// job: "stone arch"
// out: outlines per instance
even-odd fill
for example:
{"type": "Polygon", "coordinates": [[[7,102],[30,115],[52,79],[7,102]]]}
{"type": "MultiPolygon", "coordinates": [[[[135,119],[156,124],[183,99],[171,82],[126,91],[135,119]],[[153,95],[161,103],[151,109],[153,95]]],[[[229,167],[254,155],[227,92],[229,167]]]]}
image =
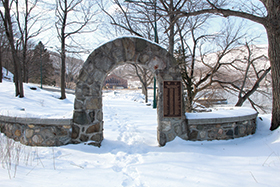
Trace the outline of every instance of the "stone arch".
{"type": "MultiPolygon", "coordinates": [[[[144,39],[136,37],[122,37],[104,44],[96,49],[91,53],[81,69],[75,91],[76,96],[74,106],[73,122],[72,127],[72,142],[77,143],[90,141],[90,144],[100,146],[103,139],[103,123],[102,100],[102,84],[108,73],[118,66],[129,62],[145,66],[151,70],[155,75],[157,80],[158,94],[158,98],[157,113],[158,117],[157,138],[160,146],[164,146],[166,142],[171,141],[177,136],[181,136],[182,134],[186,134],[184,108],[183,99],[180,100],[181,108],[179,116],[173,117],[172,116],[164,117],[163,106],[163,85],[164,81],[181,81],[181,77],[176,59],[163,48],[156,44],[144,39]]],[[[180,95],[182,96],[183,93],[181,88],[180,95]]]]}

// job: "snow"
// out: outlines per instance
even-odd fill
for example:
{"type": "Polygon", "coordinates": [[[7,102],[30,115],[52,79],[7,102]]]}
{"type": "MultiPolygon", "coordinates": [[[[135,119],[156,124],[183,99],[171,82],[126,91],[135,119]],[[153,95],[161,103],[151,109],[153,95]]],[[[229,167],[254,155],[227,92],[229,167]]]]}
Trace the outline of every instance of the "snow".
{"type": "Polygon", "coordinates": [[[0,96],[1,101],[0,104],[0,115],[12,116],[23,117],[50,118],[72,118],[73,112],[73,102],[76,96],[69,94],[67,95],[67,99],[63,100],[59,100],[60,93],[49,92],[41,89],[35,85],[31,84],[24,84],[24,93],[25,97],[21,98],[15,97],[14,84],[10,82],[5,81],[1,83],[0,96]],[[31,88],[36,88],[36,90],[29,89],[31,88]]]}
{"type": "MultiPolygon", "coordinates": [[[[0,139],[0,156],[1,160],[0,173],[1,186],[19,186],[23,187],[36,186],[129,186],[164,186],[174,186],[178,187],[193,186],[255,186],[279,186],[280,182],[280,130],[269,131],[271,115],[261,115],[257,120],[257,129],[256,134],[241,138],[231,140],[213,141],[187,141],[177,138],[163,147],[159,147],[157,141],[157,111],[144,103],[140,91],[116,90],[103,92],[104,131],[104,139],[100,148],[82,144],[61,146],[62,147],[29,147],[6,139],[2,133],[0,139]],[[20,155],[11,159],[11,165],[9,170],[9,160],[5,155],[5,145],[10,145],[12,153],[20,155]],[[15,158],[20,158],[18,164],[15,158]]],[[[58,100],[59,93],[48,92],[39,88],[31,90],[32,84],[25,84],[25,98],[14,98],[14,85],[10,82],[2,82],[0,86],[1,114],[5,113],[18,116],[71,118],[72,114],[74,95],[67,95],[67,100],[58,100]]]]}
{"type": "Polygon", "coordinates": [[[3,67],[2,66],[2,71],[3,79],[5,79],[11,81],[13,80],[13,74],[11,72],[7,71],[7,69],[3,67]]]}
{"type": "Polygon", "coordinates": [[[185,113],[186,117],[189,119],[195,119],[200,118],[198,119],[205,118],[209,119],[214,118],[224,118],[231,117],[246,116],[256,114],[256,112],[254,109],[247,107],[216,107],[218,108],[213,108],[212,107],[211,112],[195,113],[185,113]]]}

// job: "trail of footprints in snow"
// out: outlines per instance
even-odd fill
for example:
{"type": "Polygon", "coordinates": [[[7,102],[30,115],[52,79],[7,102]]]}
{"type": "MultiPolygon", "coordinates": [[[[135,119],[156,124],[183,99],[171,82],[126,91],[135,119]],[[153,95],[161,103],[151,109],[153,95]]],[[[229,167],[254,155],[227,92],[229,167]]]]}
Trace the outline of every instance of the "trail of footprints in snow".
{"type": "Polygon", "coordinates": [[[140,179],[140,174],[137,169],[136,166],[140,163],[142,162],[142,155],[138,153],[140,152],[138,151],[142,149],[136,144],[139,142],[139,138],[137,128],[135,125],[129,123],[129,119],[128,117],[122,118],[120,118],[120,111],[117,109],[113,107],[107,105],[107,106],[113,115],[109,116],[110,121],[114,121],[115,125],[116,128],[112,130],[118,130],[119,132],[117,139],[127,144],[127,149],[126,147],[125,152],[121,151],[118,152],[115,159],[114,164],[115,165],[111,168],[116,172],[122,172],[123,174],[123,179],[122,186],[130,186],[134,185],[139,186],[147,186],[140,179]]]}
{"type": "Polygon", "coordinates": [[[116,156],[115,163],[113,167],[111,168],[116,172],[122,172],[123,174],[123,179],[122,186],[132,186],[133,184],[137,186],[145,186],[143,182],[142,182],[140,178],[140,174],[137,169],[136,166],[137,164],[141,162],[142,156],[139,154],[130,154],[122,152],[118,152],[116,156]]]}

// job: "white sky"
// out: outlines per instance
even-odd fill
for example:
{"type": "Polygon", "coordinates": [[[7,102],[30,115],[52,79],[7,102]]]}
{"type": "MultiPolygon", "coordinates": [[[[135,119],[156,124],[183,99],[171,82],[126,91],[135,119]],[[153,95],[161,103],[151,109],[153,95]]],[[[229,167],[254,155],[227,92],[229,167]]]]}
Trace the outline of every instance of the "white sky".
{"type": "MultiPolygon", "coordinates": [[[[95,30],[97,31],[80,34],[74,35],[73,38],[85,49],[89,52],[91,52],[97,47],[101,44],[111,40],[117,36],[113,26],[110,25],[110,19],[103,12],[92,18],[97,22],[89,26],[91,30],[95,30]]],[[[44,20],[38,25],[34,29],[38,28],[40,24],[43,24],[44,28],[50,27],[50,29],[41,34],[37,37],[32,40],[36,43],[42,41],[45,46],[50,50],[56,50],[60,48],[60,44],[57,36],[57,32],[55,26],[55,19],[56,21],[55,12],[55,0],[47,1],[45,0],[44,3],[39,3],[33,11],[34,14],[42,13],[44,20]]],[[[256,40],[256,43],[261,44],[267,44],[267,39],[265,29],[259,24],[254,23],[250,21],[244,21],[245,32],[254,37],[260,35],[261,37],[256,40]]],[[[209,25],[208,32],[212,33],[217,32],[221,27],[221,22],[227,18],[218,18],[214,20],[211,20],[209,25]]],[[[109,4],[107,0],[105,4],[107,7],[108,11],[112,13],[116,7],[109,4]]],[[[238,24],[242,22],[242,19],[236,18],[228,18],[234,20],[238,24]]],[[[85,61],[89,54],[81,54],[81,58],[85,61]]],[[[97,4],[93,7],[99,8],[97,4]]]]}

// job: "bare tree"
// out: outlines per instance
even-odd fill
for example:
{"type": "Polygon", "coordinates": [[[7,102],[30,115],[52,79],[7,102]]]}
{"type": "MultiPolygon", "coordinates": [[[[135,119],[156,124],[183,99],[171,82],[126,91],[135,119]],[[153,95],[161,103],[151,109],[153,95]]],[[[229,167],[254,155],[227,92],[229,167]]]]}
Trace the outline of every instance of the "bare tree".
{"type": "MultiPolygon", "coordinates": [[[[61,59],[61,100],[66,98],[65,90],[66,84],[66,52],[72,52],[69,50],[72,46],[67,45],[67,39],[74,40],[73,35],[85,32],[94,32],[90,29],[85,30],[86,26],[91,23],[92,18],[96,13],[92,12],[94,3],[92,1],[88,0],[56,0],[56,14],[57,20],[55,24],[61,45],[60,53],[61,59]],[[68,46],[68,50],[66,49],[68,46]]],[[[77,49],[75,52],[79,52],[77,49]]],[[[79,42],[74,42],[77,43],[79,42]]]]}
{"type": "Polygon", "coordinates": [[[214,81],[222,69],[226,66],[232,62],[224,61],[228,54],[235,50],[235,47],[239,45],[239,41],[243,36],[240,32],[241,27],[237,27],[237,29],[233,29],[233,26],[228,24],[218,35],[212,35],[202,32],[201,31],[204,24],[208,17],[197,17],[195,18],[189,18],[182,23],[181,24],[177,23],[179,29],[180,43],[178,48],[175,53],[175,56],[179,62],[184,86],[185,86],[187,92],[186,101],[186,111],[190,112],[194,109],[193,104],[198,99],[197,95],[203,96],[202,92],[205,92],[205,90],[213,89],[217,85],[214,81]],[[204,46],[211,46],[215,49],[210,49],[204,46]],[[218,52],[214,52],[213,50],[217,50],[218,48],[218,52]],[[183,28],[186,27],[187,29],[183,28]]]}
{"type": "Polygon", "coordinates": [[[188,1],[188,4],[198,7],[189,12],[189,10],[175,11],[173,13],[175,17],[173,24],[181,17],[186,17],[195,16],[203,14],[216,14],[225,17],[233,16],[242,18],[261,24],[266,29],[268,40],[269,45],[268,54],[271,65],[273,95],[272,118],[270,130],[276,130],[280,125],[280,79],[279,81],[280,73],[280,45],[278,45],[280,40],[280,16],[279,18],[280,10],[280,4],[279,0],[263,0],[255,1],[251,0],[247,1],[218,1],[204,0],[196,3],[192,3],[192,1],[188,1]]]}
{"type": "MultiPolygon", "coordinates": [[[[262,82],[270,71],[272,67],[268,66],[267,68],[267,62],[269,62],[268,57],[263,54],[254,54],[258,52],[258,48],[253,45],[249,45],[249,42],[246,42],[244,46],[240,50],[240,55],[237,56],[232,64],[230,64],[228,71],[235,72],[235,76],[233,80],[229,80],[229,76],[218,79],[213,81],[219,83],[221,87],[230,92],[235,92],[238,96],[238,100],[235,106],[242,106],[247,99],[251,104],[254,109],[257,110],[257,107],[264,111],[263,107],[254,101],[250,97],[256,92],[257,92],[261,82],[262,82]],[[242,75],[238,77],[238,73],[242,75]]],[[[266,96],[268,93],[261,91],[260,93],[266,96]]]]}
{"type": "Polygon", "coordinates": [[[113,11],[106,10],[104,1],[100,1],[99,5],[103,12],[109,17],[111,21],[111,25],[115,26],[115,28],[119,28],[127,33],[141,37],[151,40],[154,40],[155,36],[155,31],[154,33],[155,26],[154,21],[155,23],[155,13],[154,2],[152,1],[144,1],[146,2],[138,1],[125,1],[127,2],[116,0],[112,0],[113,5],[117,8],[113,11]]]}
{"type": "MultiPolygon", "coordinates": [[[[147,1],[143,2],[139,1],[128,3],[130,2],[122,3],[118,0],[113,0],[114,5],[118,8],[112,13],[106,10],[102,1],[99,5],[104,13],[109,16],[112,25],[125,31],[137,36],[146,38],[152,40],[158,41],[157,31],[155,33],[155,25],[154,23],[156,18],[155,11],[156,6],[155,1],[147,1]]],[[[139,66],[131,63],[130,65],[134,70],[134,74],[129,74],[130,77],[132,77],[136,74],[137,77],[141,83],[142,87],[142,92],[145,96],[145,102],[148,103],[148,86],[153,80],[153,74],[149,70],[144,67],[139,66]]]]}
{"type": "Polygon", "coordinates": [[[134,67],[136,74],[142,85],[142,94],[146,95],[145,96],[145,103],[149,102],[148,101],[148,85],[150,85],[151,84],[153,80],[153,76],[152,72],[147,69],[147,68],[139,66],[139,65],[133,63],[129,64],[134,67]]]}
{"type": "MultiPolygon", "coordinates": [[[[159,41],[159,34],[163,29],[160,28],[167,28],[172,21],[173,23],[174,15],[170,15],[169,19],[166,19],[160,15],[160,12],[171,12],[175,9],[182,9],[183,5],[182,1],[165,1],[161,4],[158,4],[156,0],[138,1],[130,1],[122,2],[118,0],[112,0],[113,4],[117,7],[113,13],[106,10],[103,1],[99,4],[104,13],[108,15],[111,21],[111,24],[131,34],[149,39],[149,40],[153,40],[158,43],[161,42],[167,46],[169,52],[173,55],[174,49],[175,36],[177,32],[173,26],[169,33],[166,34],[167,42],[168,43],[164,43],[165,39],[159,41]],[[162,27],[158,28],[156,22],[162,27]]],[[[142,85],[142,91],[146,98],[146,103],[148,98],[148,89],[147,87],[153,79],[152,79],[148,70],[143,67],[137,66],[136,64],[132,64],[139,79],[142,85]]],[[[163,34],[162,31],[161,38],[163,34]]]]}
{"type": "Polygon", "coordinates": [[[109,17],[111,21],[111,24],[126,31],[131,34],[138,36],[143,37],[161,44],[166,46],[169,52],[172,56],[174,51],[174,46],[176,42],[176,35],[178,31],[173,23],[175,18],[174,14],[170,13],[176,11],[181,11],[187,1],[185,0],[158,1],[154,0],[138,1],[126,1],[112,0],[113,4],[118,8],[112,13],[105,9],[104,3],[100,3],[101,8],[109,17]],[[168,27],[169,29],[165,34],[164,32],[168,27]],[[163,15],[169,15],[168,17],[164,17],[163,15]]]}
{"type": "Polygon", "coordinates": [[[27,83],[28,83],[28,61],[27,57],[28,49],[28,44],[29,40],[37,36],[43,32],[44,31],[48,29],[45,25],[43,29],[44,24],[41,18],[44,12],[40,11],[39,13],[33,14],[32,13],[32,12],[37,5],[39,1],[40,0],[24,0],[24,5],[20,3],[23,1],[15,0],[16,10],[16,18],[17,26],[19,31],[19,35],[21,47],[21,57],[23,73],[23,81],[27,83]],[[31,32],[31,31],[35,26],[40,26],[36,29],[35,30],[31,32]],[[39,21],[42,23],[39,25],[39,21]]]}
{"type": "Polygon", "coordinates": [[[163,1],[159,1],[158,6],[156,7],[158,10],[158,17],[160,17],[163,21],[163,23],[166,23],[164,27],[165,28],[168,39],[168,52],[173,55],[174,53],[175,37],[177,34],[179,30],[177,29],[176,28],[176,24],[173,23],[177,20],[175,20],[175,15],[171,13],[175,12],[173,11],[177,12],[182,10],[186,5],[187,0],[171,0],[169,1],[165,0],[161,0],[163,1]],[[162,16],[164,15],[169,15],[167,16],[162,16]],[[167,29],[168,27],[168,31],[167,29]]]}
{"type": "Polygon", "coordinates": [[[5,33],[5,29],[3,23],[3,22],[1,19],[0,26],[0,84],[2,81],[3,76],[2,72],[3,64],[3,60],[4,50],[7,49],[7,42],[8,44],[7,39],[5,33]]]}
{"type": "Polygon", "coordinates": [[[82,67],[82,66],[84,62],[83,60],[75,58],[73,56],[71,57],[66,57],[66,64],[67,68],[66,75],[66,88],[73,89],[75,88],[75,82],[77,78],[79,72],[82,67]]]}
{"type": "Polygon", "coordinates": [[[14,2],[13,0],[11,2],[8,0],[1,0],[2,4],[4,8],[4,14],[1,9],[0,11],[1,17],[4,23],[6,35],[9,42],[9,43],[11,50],[14,66],[14,73],[15,91],[15,95],[20,97],[20,98],[24,97],[23,83],[22,76],[22,69],[19,57],[18,51],[15,45],[14,36],[14,31],[13,26],[11,13],[11,9],[12,5],[14,2]]]}

